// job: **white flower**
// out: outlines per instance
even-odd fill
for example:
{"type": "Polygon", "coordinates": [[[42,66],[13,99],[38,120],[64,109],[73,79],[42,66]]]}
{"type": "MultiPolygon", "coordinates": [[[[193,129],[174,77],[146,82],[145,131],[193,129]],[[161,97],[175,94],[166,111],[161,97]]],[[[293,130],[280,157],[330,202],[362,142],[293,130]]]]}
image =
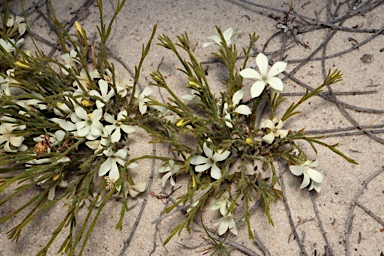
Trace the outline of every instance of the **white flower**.
{"type": "Polygon", "coordinates": [[[221,172],[220,168],[215,164],[228,158],[228,156],[232,153],[228,150],[220,150],[216,153],[206,145],[206,142],[204,142],[203,149],[204,152],[207,157],[199,156],[193,156],[190,162],[193,165],[197,165],[194,170],[197,172],[202,172],[206,170],[211,168],[211,177],[215,179],[219,179],[221,176],[221,172]]]}
{"type": "Polygon", "coordinates": [[[300,187],[301,189],[308,186],[312,179],[312,183],[309,189],[310,190],[314,189],[318,192],[320,192],[321,188],[321,184],[323,180],[323,175],[319,172],[313,169],[311,169],[317,167],[319,163],[318,158],[314,161],[307,160],[301,165],[293,165],[289,166],[290,169],[293,174],[297,176],[304,175],[304,178],[302,183],[300,187]]]}
{"type": "Polygon", "coordinates": [[[103,130],[103,134],[100,140],[96,140],[90,141],[85,142],[85,143],[90,149],[94,150],[95,155],[97,152],[99,156],[100,155],[103,153],[100,153],[103,148],[103,150],[106,148],[111,144],[111,137],[107,130],[104,128],[103,130]]]}
{"type": "MultiPolygon", "coordinates": [[[[240,34],[240,32],[234,32],[232,28],[229,28],[223,32],[223,36],[225,40],[227,46],[229,46],[231,44],[231,40],[233,36],[240,34]]],[[[215,35],[207,38],[213,40],[213,42],[210,42],[204,43],[202,47],[207,47],[213,44],[215,44],[219,46],[220,47],[222,47],[221,41],[222,42],[220,37],[215,35]]]]}
{"type": "MultiPolygon", "coordinates": [[[[77,52],[73,49],[68,53],[66,53],[60,56],[64,61],[64,66],[68,69],[72,69],[72,68],[76,69],[76,62],[78,62],[77,58],[76,60],[77,54],[77,52]]],[[[64,75],[68,75],[69,74],[67,70],[63,68],[61,68],[62,71],[64,75]]]]}
{"type": "Polygon", "coordinates": [[[73,85],[79,89],[83,88],[83,89],[88,91],[91,87],[91,82],[94,81],[95,78],[100,78],[100,76],[99,72],[95,69],[91,71],[88,71],[83,68],[80,72],[80,75],[75,77],[78,79],[74,81],[73,85]]]}
{"type": "Polygon", "coordinates": [[[14,70],[15,69],[9,69],[6,71],[7,77],[5,78],[4,79],[1,75],[0,78],[0,85],[1,83],[0,95],[6,95],[10,96],[12,95],[14,96],[19,94],[23,92],[23,90],[17,87],[20,85],[20,82],[14,78],[15,77],[14,70]]]}
{"type": "Polygon", "coordinates": [[[15,130],[22,130],[26,128],[25,125],[21,126],[18,126],[14,124],[8,123],[2,123],[0,126],[0,145],[4,143],[5,141],[4,150],[7,152],[11,152],[24,151],[25,145],[22,145],[23,140],[24,142],[24,137],[22,136],[18,136],[12,132],[15,130]],[[15,148],[17,149],[12,149],[11,146],[15,148]]]}
{"type": "MultiPolygon", "coordinates": [[[[58,130],[54,133],[47,133],[49,136],[49,142],[51,147],[55,146],[56,145],[63,140],[65,136],[65,132],[61,130],[58,130]]],[[[41,135],[41,136],[33,138],[34,141],[38,143],[44,140],[43,135],[41,135]]]]}
{"type": "Polygon", "coordinates": [[[200,100],[199,92],[197,90],[191,89],[191,94],[189,95],[183,95],[181,98],[187,101],[187,103],[201,103],[201,98],[200,100]]]}
{"type": "Polygon", "coordinates": [[[218,229],[218,233],[219,235],[223,235],[228,229],[230,230],[232,234],[237,235],[238,233],[238,231],[235,223],[234,218],[232,214],[228,214],[228,215],[221,218],[212,225],[215,226],[219,226],[218,229]]]}
{"type": "Polygon", "coordinates": [[[14,39],[8,39],[7,41],[2,38],[0,40],[0,45],[6,52],[11,53],[15,51],[16,50],[14,46],[12,45],[16,45],[16,47],[18,47],[23,43],[24,39],[20,39],[15,43],[14,39]],[[11,42],[13,43],[10,43],[11,42]]]}
{"type": "Polygon", "coordinates": [[[140,94],[138,99],[139,103],[139,110],[142,115],[146,113],[147,109],[147,105],[146,103],[150,100],[146,97],[149,96],[151,93],[152,95],[153,89],[150,87],[146,87],[140,94]]]}
{"type": "Polygon", "coordinates": [[[119,112],[117,116],[117,120],[115,120],[113,116],[108,113],[105,113],[104,116],[105,121],[106,121],[112,124],[113,125],[106,125],[105,128],[107,130],[108,134],[112,134],[111,137],[111,143],[120,141],[121,135],[121,130],[128,134],[134,132],[136,128],[133,126],[128,125],[124,124],[123,123],[128,115],[126,110],[124,110],[119,112]]]}
{"type": "Polygon", "coordinates": [[[128,192],[132,198],[134,198],[140,193],[144,191],[145,191],[146,187],[146,183],[145,182],[141,182],[133,185],[128,185],[128,192]]]}
{"type": "Polygon", "coordinates": [[[98,82],[99,87],[100,91],[93,90],[89,91],[89,95],[91,96],[95,96],[101,99],[102,100],[101,102],[98,98],[96,101],[96,104],[97,108],[101,108],[106,104],[104,103],[108,103],[111,98],[115,95],[115,91],[111,88],[108,93],[108,84],[105,80],[101,79],[98,82]]]}
{"type": "Polygon", "coordinates": [[[98,175],[100,176],[104,176],[105,174],[109,172],[109,177],[114,183],[118,180],[120,176],[119,171],[117,164],[117,163],[124,167],[128,153],[126,149],[121,149],[116,152],[113,152],[112,148],[109,148],[103,151],[104,155],[108,157],[101,165],[98,171],[98,175]]]}
{"type": "Polygon", "coordinates": [[[157,170],[161,173],[165,173],[162,178],[162,186],[164,187],[167,180],[170,179],[170,184],[173,186],[177,185],[173,177],[171,177],[175,174],[179,173],[180,169],[184,166],[182,165],[177,165],[174,160],[170,160],[167,162],[168,163],[163,165],[157,170]]]}
{"type": "Polygon", "coordinates": [[[10,13],[8,20],[6,24],[7,27],[13,27],[17,28],[20,36],[24,34],[26,30],[26,23],[24,23],[24,18],[19,16],[16,16],[16,18],[11,14],[10,13]]]}
{"type": "Polygon", "coordinates": [[[172,114],[173,112],[166,108],[162,106],[157,105],[153,105],[153,108],[159,111],[159,117],[161,117],[167,120],[172,123],[175,123],[176,121],[176,117],[173,115],[172,114]],[[170,114],[172,115],[167,115],[170,114]]]}
{"type": "Polygon", "coordinates": [[[268,72],[268,59],[263,53],[259,53],[256,58],[256,63],[259,69],[260,73],[251,68],[247,68],[241,71],[240,70],[240,75],[245,78],[252,78],[258,80],[251,87],[251,97],[254,98],[259,96],[264,90],[265,86],[269,85],[273,89],[279,92],[283,92],[283,83],[280,78],[274,77],[284,71],[288,63],[280,61],[275,63],[268,72]]]}
{"type": "Polygon", "coordinates": [[[264,120],[261,124],[261,128],[266,129],[267,129],[268,134],[264,136],[263,136],[262,140],[270,144],[273,142],[276,137],[285,138],[288,133],[288,131],[286,130],[281,130],[282,126],[283,128],[284,123],[280,118],[276,117],[275,116],[272,120],[268,120],[270,119],[264,120]]]}
{"type": "MultiPolygon", "coordinates": [[[[233,112],[245,115],[248,115],[252,113],[250,108],[246,105],[241,105],[237,106],[243,98],[244,96],[244,90],[242,89],[240,89],[233,95],[232,100],[232,105],[234,109],[233,112]]],[[[228,109],[229,107],[227,102],[225,102],[223,107],[223,111],[225,115],[225,119],[227,119],[232,120],[230,112],[228,112],[228,109]]],[[[225,121],[226,125],[231,128],[233,128],[231,122],[227,121],[225,121]]]]}
{"type": "Polygon", "coordinates": [[[75,113],[77,117],[83,120],[84,121],[75,122],[76,129],[77,131],[76,135],[80,137],[85,137],[89,140],[94,140],[100,136],[102,135],[103,128],[104,128],[101,122],[100,121],[103,115],[102,110],[103,109],[97,109],[92,112],[94,113],[89,114],[81,107],[76,105],[75,109],[75,113]]]}
{"type": "Polygon", "coordinates": [[[230,197],[230,195],[228,191],[225,191],[219,199],[215,200],[214,204],[210,207],[211,210],[215,210],[220,209],[220,213],[224,216],[226,216],[228,213],[228,208],[230,207],[231,203],[229,199],[230,197]]]}

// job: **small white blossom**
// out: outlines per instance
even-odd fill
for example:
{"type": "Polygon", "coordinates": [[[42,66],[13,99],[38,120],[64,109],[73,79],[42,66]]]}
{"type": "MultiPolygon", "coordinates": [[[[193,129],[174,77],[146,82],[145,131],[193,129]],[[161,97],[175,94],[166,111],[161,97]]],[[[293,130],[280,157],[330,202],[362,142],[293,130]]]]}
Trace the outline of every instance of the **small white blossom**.
{"type": "Polygon", "coordinates": [[[249,68],[244,69],[239,73],[242,77],[255,79],[257,80],[251,87],[251,97],[254,98],[259,96],[264,90],[267,85],[278,92],[283,92],[283,83],[280,78],[274,77],[284,71],[287,65],[286,62],[279,61],[274,64],[268,72],[268,59],[263,53],[259,53],[256,58],[256,63],[259,69],[260,73],[253,69],[249,68]]]}
{"type": "MultiPolygon", "coordinates": [[[[231,40],[233,36],[240,34],[240,32],[233,32],[235,31],[231,28],[229,28],[223,32],[223,36],[225,40],[227,46],[229,46],[231,44],[231,40]]],[[[215,44],[219,46],[220,47],[222,47],[221,41],[222,42],[220,37],[215,35],[211,36],[207,38],[210,39],[214,42],[208,42],[203,44],[202,47],[204,48],[209,46],[213,44],[215,44]]]]}
{"type": "Polygon", "coordinates": [[[2,123],[0,126],[0,145],[4,143],[5,141],[4,148],[5,152],[10,152],[25,151],[26,147],[25,145],[22,145],[23,140],[24,142],[24,137],[22,136],[18,136],[12,131],[17,130],[22,130],[26,129],[26,125],[20,126],[18,126],[14,124],[8,123],[2,123]],[[17,149],[12,149],[11,146],[15,148],[17,149]]]}
{"type": "Polygon", "coordinates": [[[187,95],[183,95],[181,98],[187,101],[187,103],[201,103],[201,99],[199,95],[199,92],[197,90],[191,89],[191,94],[187,95]]]}
{"type": "Polygon", "coordinates": [[[126,110],[123,110],[119,112],[117,116],[117,120],[115,120],[113,116],[108,113],[105,113],[104,116],[105,121],[106,121],[112,124],[113,125],[106,125],[105,128],[108,132],[108,134],[111,134],[111,143],[120,141],[121,135],[121,130],[128,134],[134,132],[136,128],[133,126],[127,125],[123,123],[128,115],[126,110]]]}
{"type": "Polygon", "coordinates": [[[229,215],[224,216],[214,223],[213,226],[219,226],[218,229],[218,234],[221,235],[222,235],[229,229],[232,234],[236,235],[238,234],[238,230],[235,223],[234,218],[232,214],[227,214],[229,215]]]}
{"type": "Polygon", "coordinates": [[[95,78],[100,78],[100,76],[99,72],[95,69],[91,71],[88,71],[83,68],[80,72],[80,76],[76,76],[77,80],[75,80],[73,84],[76,88],[80,89],[83,88],[83,89],[88,91],[90,90],[92,81],[94,81],[95,78]]]}
{"type": "Polygon", "coordinates": [[[275,116],[272,120],[268,119],[263,121],[261,124],[261,128],[266,129],[268,133],[267,135],[263,136],[262,140],[268,143],[269,144],[271,144],[277,136],[278,137],[283,138],[287,136],[288,132],[287,130],[281,130],[282,126],[283,128],[284,123],[280,118],[276,117],[275,116]]]}
{"type": "Polygon", "coordinates": [[[193,156],[190,162],[193,165],[197,165],[194,170],[197,172],[202,172],[206,170],[211,168],[211,177],[215,179],[219,179],[221,176],[221,171],[219,167],[218,167],[216,163],[222,161],[223,161],[228,158],[228,156],[232,153],[228,150],[218,150],[218,152],[215,152],[207,146],[206,142],[204,142],[203,149],[204,152],[207,157],[201,156],[193,156]]]}
{"type": "MultiPolygon", "coordinates": [[[[55,146],[64,139],[65,135],[65,132],[62,130],[58,130],[54,133],[47,133],[49,136],[49,142],[51,147],[55,146]]],[[[44,140],[43,135],[38,137],[33,138],[34,141],[38,143],[44,140]]]]}
{"type": "Polygon", "coordinates": [[[153,93],[153,89],[150,87],[146,87],[140,94],[138,99],[139,105],[139,110],[142,115],[146,113],[147,109],[147,105],[146,103],[150,100],[146,97],[153,93]]]}
{"type": "Polygon", "coordinates": [[[104,149],[103,154],[108,157],[107,158],[100,167],[98,171],[98,176],[103,176],[108,173],[110,179],[114,182],[118,180],[120,176],[119,171],[117,164],[123,166],[125,165],[128,154],[127,150],[125,149],[121,149],[116,152],[113,151],[112,148],[109,148],[105,150],[104,149]]]}
{"type": "MultiPolygon", "coordinates": [[[[250,108],[246,105],[238,105],[243,98],[244,96],[244,90],[242,89],[240,89],[233,95],[232,100],[232,108],[236,108],[233,111],[233,112],[245,115],[248,115],[252,113],[250,108]]],[[[227,119],[232,120],[230,112],[228,111],[229,107],[227,102],[225,102],[223,107],[223,111],[225,115],[225,119],[227,119]]],[[[233,126],[231,122],[226,120],[225,122],[228,127],[233,128],[233,126]]]]}
{"type": "Polygon", "coordinates": [[[180,169],[184,166],[182,165],[177,165],[174,160],[170,160],[165,164],[163,165],[157,170],[161,173],[165,173],[162,178],[162,186],[164,187],[168,179],[170,179],[170,182],[171,186],[175,186],[176,184],[175,179],[174,181],[173,175],[179,173],[180,169]]]}
{"type": "Polygon", "coordinates": [[[225,191],[219,199],[215,200],[214,204],[210,207],[211,210],[215,210],[220,209],[220,213],[224,216],[226,216],[228,213],[228,208],[230,207],[231,203],[229,199],[230,197],[230,195],[228,191],[225,191]]]}
{"type": "Polygon", "coordinates": [[[6,24],[7,27],[12,27],[17,28],[20,36],[24,34],[26,30],[26,23],[24,23],[24,18],[19,16],[14,17],[14,15],[10,14],[8,20],[6,24]]]}
{"type": "MultiPolygon", "coordinates": [[[[76,69],[76,62],[78,62],[79,61],[75,58],[77,57],[77,52],[73,49],[68,53],[66,53],[60,56],[64,61],[64,63],[63,65],[68,69],[76,69]]],[[[62,71],[64,75],[68,75],[69,74],[67,70],[63,68],[61,68],[62,71]]]]}
{"type": "Polygon", "coordinates": [[[105,104],[108,103],[111,98],[115,95],[115,91],[111,88],[108,93],[108,84],[105,80],[101,79],[98,82],[100,92],[96,90],[93,90],[89,91],[89,95],[91,96],[95,96],[99,98],[101,98],[102,102],[98,99],[96,100],[96,104],[97,108],[101,108],[104,107],[105,104]]]}
{"type": "Polygon", "coordinates": [[[293,165],[289,166],[290,169],[293,174],[297,176],[304,175],[304,178],[302,183],[300,187],[301,189],[308,186],[312,180],[311,186],[310,186],[309,190],[315,189],[319,193],[321,189],[321,184],[323,180],[323,175],[319,172],[314,169],[311,169],[317,167],[319,163],[318,158],[314,161],[307,160],[301,165],[293,165]]]}
{"type": "Polygon", "coordinates": [[[14,39],[8,39],[8,41],[7,41],[2,38],[0,38],[0,45],[6,52],[11,53],[15,52],[16,48],[12,45],[16,45],[14,46],[19,47],[24,41],[24,39],[22,38],[20,39],[15,43],[14,39]]]}
{"type": "Polygon", "coordinates": [[[103,128],[104,128],[101,122],[100,121],[103,115],[102,110],[103,109],[97,109],[92,112],[94,113],[89,114],[81,107],[76,105],[75,109],[75,113],[77,117],[83,120],[84,121],[75,122],[76,129],[77,131],[76,135],[80,137],[85,137],[89,140],[94,140],[100,136],[102,135],[103,128]]]}

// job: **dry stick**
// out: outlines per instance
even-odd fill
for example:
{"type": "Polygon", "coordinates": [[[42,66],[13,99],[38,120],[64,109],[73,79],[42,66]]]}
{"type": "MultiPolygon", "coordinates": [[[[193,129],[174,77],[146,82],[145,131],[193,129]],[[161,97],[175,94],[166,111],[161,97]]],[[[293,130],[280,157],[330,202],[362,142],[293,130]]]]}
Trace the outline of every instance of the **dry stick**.
{"type": "Polygon", "coordinates": [[[326,244],[325,246],[328,250],[328,255],[333,256],[334,254],[332,250],[331,246],[326,235],[326,233],[323,226],[319,213],[316,203],[313,190],[309,192],[310,196],[314,210],[315,215],[324,240],[326,244]]]}
{"type": "MultiPolygon", "coordinates": [[[[350,95],[354,96],[361,95],[374,94],[378,92],[377,90],[372,90],[368,91],[350,91],[334,92],[334,95],[343,96],[350,96],[350,95]]],[[[306,94],[302,92],[298,92],[296,93],[281,93],[282,96],[290,97],[297,96],[302,96],[306,94]]],[[[328,96],[330,96],[331,95],[327,92],[321,92],[323,93],[319,93],[319,95],[328,96]]]]}
{"type": "Polygon", "coordinates": [[[358,199],[365,189],[370,181],[383,172],[384,172],[384,166],[382,166],[382,167],[370,175],[367,179],[363,181],[363,183],[358,192],[355,196],[352,203],[351,202],[351,206],[346,222],[345,237],[346,255],[346,256],[350,256],[351,255],[349,239],[349,234],[350,232],[353,213],[358,199]]]}
{"type": "MultiPolygon", "coordinates": [[[[316,204],[315,199],[313,192],[310,192],[310,196],[314,210],[315,215],[322,235],[324,240],[326,244],[326,248],[328,248],[328,253],[329,251],[330,256],[334,255],[333,251],[329,242],[325,231],[320,217],[318,209],[316,204]]],[[[322,50],[322,56],[321,65],[322,67],[323,79],[326,79],[327,74],[326,72],[324,55],[325,57],[326,53],[328,42],[326,42],[322,50]]],[[[331,7],[331,1],[329,0],[327,2],[327,21],[328,21],[332,20],[331,7]]],[[[328,31],[328,34],[332,34],[335,35],[336,33],[337,32],[333,33],[330,31],[328,31]]]]}
{"type": "MultiPolygon", "coordinates": [[[[124,243],[124,245],[119,255],[119,256],[123,256],[129,245],[138,226],[143,214],[145,208],[147,203],[151,188],[153,181],[155,165],[156,160],[154,157],[152,160],[151,171],[151,173],[148,182],[148,184],[145,196],[143,202],[141,206],[140,211],[133,226],[130,234],[128,238],[124,243]]],[[[156,154],[156,144],[153,144],[152,154],[155,158],[156,154]]]]}
{"type": "MultiPolygon", "coordinates": [[[[381,1],[374,2],[373,4],[364,6],[364,8],[361,8],[354,10],[347,14],[333,21],[336,22],[334,23],[343,21],[349,18],[359,14],[363,14],[372,10],[382,3],[384,2],[383,0],[379,0],[381,1]]],[[[333,28],[335,25],[331,23],[322,21],[293,12],[291,12],[289,16],[298,17],[302,19],[311,21],[324,26],[327,27],[333,28]]],[[[245,0],[240,0],[238,1],[252,6],[253,6],[269,10],[280,13],[286,13],[286,10],[284,10],[267,6],[260,4],[259,4],[245,0]]]]}
{"type": "MultiPolygon", "coordinates": [[[[330,55],[324,57],[324,59],[329,59],[333,58],[338,57],[345,54],[357,49],[361,46],[366,44],[375,38],[379,35],[384,32],[384,27],[381,27],[381,28],[377,30],[377,32],[372,35],[359,43],[354,45],[350,48],[346,50],[330,55]]],[[[309,58],[301,59],[286,60],[286,62],[291,63],[299,62],[299,63],[305,60],[306,61],[317,61],[322,59],[322,57],[313,57],[315,58],[307,59],[309,58]]]]}
{"type": "MultiPolygon", "coordinates": [[[[286,196],[285,189],[284,179],[282,175],[280,177],[281,186],[281,190],[283,194],[283,199],[284,205],[292,232],[293,233],[295,237],[302,254],[308,256],[308,254],[306,253],[304,245],[300,242],[300,238],[297,232],[296,228],[294,224],[290,210],[286,196]]],[[[281,173],[281,170],[280,171],[281,173]]]]}
{"type": "Polygon", "coordinates": [[[361,203],[359,201],[355,201],[356,204],[360,207],[366,212],[374,219],[378,222],[384,227],[384,222],[381,218],[376,215],[370,210],[361,203]]]}
{"type": "Polygon", "coordinates": [[[254,231],[253,229],[254,241],[257,245],[262,251],[265,256],[271,256],[271,255],[268,249],[264,244],[258,235],[255,229],[254,231]]]}

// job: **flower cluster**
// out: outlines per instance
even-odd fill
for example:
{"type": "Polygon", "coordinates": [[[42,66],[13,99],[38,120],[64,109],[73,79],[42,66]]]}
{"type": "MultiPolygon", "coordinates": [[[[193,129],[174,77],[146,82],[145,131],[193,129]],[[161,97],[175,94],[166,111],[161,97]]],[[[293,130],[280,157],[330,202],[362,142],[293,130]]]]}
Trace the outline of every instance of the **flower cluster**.
{"type": "MultiPolygon", "coordinates": [[[[269,58],[261,52],[256,57],[256,70],[247,66],[252,48],[257,39],[256,34],[250,35],[250,44],[247,49],[243,49],[244,63],[239,67],[236,48],[232,41],[236,33],[231,27],[223,32],[218,28],[219,36],[208,37],[212,42],[204,43],[203,47],[214,45],[219,50],[212,54],[226,65],[229,72],[219,97],[212,93],[204,67],[197,60],[192,53],[187,33],[178,37],[179,42],[175,44],[165,35],[159,37],[160,45],[174,52],[182,64],[182,71],[187,77],[186,87],[190,90],[191,94],[178,97],[168,85],[166,79],[159,71],[153,72],[152,77],[154,81],[151,85],[164,89],[171,95],[168,102],[162,103],[144,93],[148,106],[144,111],[149,121],[143,123],[143,127],[150,125],[146,130],[152,137],[154,142],[167,143],[174,154],[170,157],[161,157],[162,163],[159,168],[164,187],[169,179],[171,187],[176,185],[175,176],[183,174],[189,175],[187,190],[176,202],[165,210],[166,214],[183,202],[187,208],[186,220],[176,227],[167,239],[165,244],[186,225],[190,226],[190,221],[212,195],[221,195],[211,206],[212,210],[220,210],[221,217],[213,224],[218,227],[218,234],[222,235],[229,230],[235,236],[238,232],[235,221],[235,211],[244,206],[245,218],[251,238],[249,214],[249,203],[256,198],[262,200],[269,222],[273,224],[268,205],[282,197],[282,192],[274,186],[279,183],[275,162],[284,161],[290,165],[291,172],[296,176],[305,175],[300,188],[310,185],[309,189],[320,191],[323,175],[314,169],[318,165],[318,161],[313,162],[308,159],[297,140],[304,140],[312,145],[317,144],[327,147],[336,152],[350,162],[354,161],[328,145],[310,136],[306,136],[303,129],[296,133],[284,128],[287,119],[300,112],[295,109],[306,100],[319,92],[323,85],[321,85],[312,92],[307,92],[298,103],[292,105],[281,115],[277,116],[277,108],[283,100],[281,93],[284,88],[283,81],[277,76],[287,68],[287,62],[276,61],[269,70],[269,58]],[[182,59],[178,48],[187,53],[189,60],[182,59]],[[247,79],[255,79],[254,83],[249,85],[247,79]],[[269,111],[269,119],[263,115],[269,111]],[[294,151],[300,151],[300,156],[296,155],[294,151]],[[197,141],[196,146],[190,141],[197,141]],[[229,194],[234,191],[233,197],[229,194]]],[[[327,79],[335,83],[341,78],[339,70],[329,74],[327,79]]]]}

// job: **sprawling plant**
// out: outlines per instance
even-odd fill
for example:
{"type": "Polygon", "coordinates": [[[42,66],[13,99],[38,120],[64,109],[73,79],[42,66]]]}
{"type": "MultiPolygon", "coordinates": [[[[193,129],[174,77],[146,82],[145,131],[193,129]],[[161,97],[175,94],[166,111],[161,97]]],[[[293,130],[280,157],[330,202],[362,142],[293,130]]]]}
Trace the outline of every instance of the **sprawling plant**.
{"type": "Polygon", "coordinates": [[[60,251],[73,255],[77,245],[82,243],[80,255],[108,199],[120,196],[122,205],[120,219],[116,227],[121,229],[125,213],[128,209],[127,199],[128,195],[133,198],[146,189],[146,183],[136,183],[132,177],[133,168],[137,166],[136,159],[130,158],[127,135],[132,133],[136,130],[135,116],[141,115],[144,98],[136,86],[141,65],[148,52],[155,28],[147,46],[143,48],[143,52],[133,82],[119,76],[107,58],[106,42],[110,35],[113,22],[126,1],[119,2],[115,13],[109,24],[104,23],[101,0],[98,3],[100,13],[99,42],[98,47],[89,43],[84,29],[75,21],[76,35],[72,38],[53,15],[52,20],[56,27],[63,54],[57,58],[49,58],[37,50],[36,55],[19,47],[23,39],[15,41],[14,37],[23,35],[27,27],[23,18],[11,16],[7,11],[2,15],[3,27],[0,42],[1,74],[0,109],[0,147],[2,151],[0,158],[0,194],[13,184],[19,184],[12,191],[8,190],[7,196],[1,198],[0,206],[32,187],[39,186],[40,192],[20,208],[0,218],[0,223],[4,223],[21,211],[29,209],[27,216],[7,234],[17,242],[23,228],[34,218],[61,200],[66,200],[67,210],[46,246],[38,253],[43,256],[56,237],[66,225],[70,227],[68,236],[62,244],[60,251]],[[80,232],[75,233],[79,209],[83,206],[89,207],[85,221],[81,225],[80,232]]]}
{"type": "Polygon", "coordinates": [[[318,165],[319,159],[309,160],[299,141],[307,141],[316,152],[316,143],[326,147],[352,163],[356,163],[336,149],[336,145],[329,145],[321,141],[319,137],[306,136],[304,129],[294,132],[284,129],[284,122],[298,113],[297,109],[301,104],[321,91],[324,86],[333,84],[341,80],[340,70],[329,71],[324,83],[311,92],[307,91],[299,101],[289,106],[281,116],[276,115],[277,109],[284,99],[281,95],[284,83],[276,76],[284,71],[287,64],[278,60],[268,71],[269,60],[263,53],[259,53],[256,58],[257,70],[247,67],[252,47],[258,38],[255,34],[249,35],[250,45],[242,51],[243,63],[238,63],[239,55],[236,45],[231,43],[232,37],[236,34],[231,28],[223,32],[217,27],[218,36],[209,37],[213,42],[205,43],[203,47],[215,45],[218,50],[212,54],[227,67],[227,77],[220,78],[225,81],[219,96],[213,93],[207,79],[205,69],[193,54],[187,33],[180,36],[175,44],[167,35],[159,36],[160,45],[172,51],[180,61],[185,78],[186,88],[191,90],[191,95],[177,96],[159,70],[152,73],[153,85],[168,92],[170,96],[167,102],[161,102],[148,96],[147,104],[151,107],[141,125],[151,134],[153,143],[163,143],[168,144],[173,155],[164,160],[158,170],[163,174],[162,183],[164,187],[169,179],[171,187],[176,185],[175,177],[179,175],[188,175],[188,184],[184,194],[174,203],[166,209],[164,213],[171,213],[176,207],[184,206],[186,210],[186,219],[173,230],[165,243],[185,227],[189,228],[199,209],[209,206],[213,210],[219,210],[222,217],[215,222],[213,226],[218,226],[218,234],[222,235],[228,231],[237,234],[236,220],[243,218],[247,224],[249,236],[253,238],[250,220],[250,202],[260,200],[269,222],[273,224],[270,212],[270,203],[275,202],[284,195],[277,187],[279,181],[277,162],[284,162],[290,166],[291,172],[295,175],[304,177],[300,188],[308,187],[320,192],[323,175],[314,169],[318,165]],[[183,59],[183,54],[187,54],[188,60],[183,59]],[[213,202],[208,200],[213,197],[213,202]]]}

